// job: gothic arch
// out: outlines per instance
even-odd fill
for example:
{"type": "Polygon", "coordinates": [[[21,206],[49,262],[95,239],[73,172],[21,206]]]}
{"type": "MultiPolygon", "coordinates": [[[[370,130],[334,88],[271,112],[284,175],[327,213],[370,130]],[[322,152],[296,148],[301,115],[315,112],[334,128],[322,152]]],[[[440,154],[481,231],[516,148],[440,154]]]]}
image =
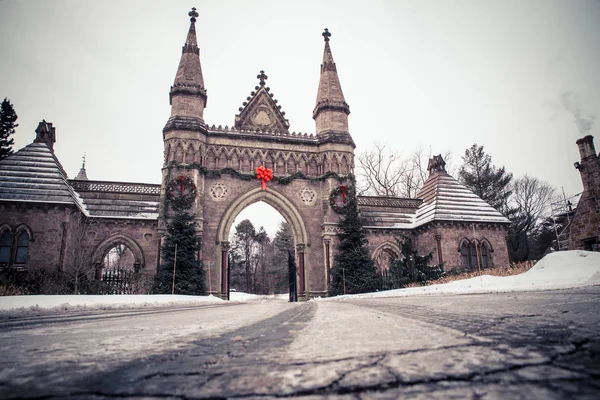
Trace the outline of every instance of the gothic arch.
{"type": "Polygon", "coordinates": [[[14,232],[15,236],[18,236],[22,231],[26,231],[28,235],[29,240],[33,241],[34,239],[33,231],[26,224],[22,223],[15,227],[14,232]]]}
{"type": "Polygon", "coordinates": [[[221,242],[228,242],[230,230],[233,223],[238,214],[248,206],[259,201],[263,201],[273,207],[283,216],[290,226],[296,245],[300,244],[309,245],[309,234],[306,224],[297,208],[281,193],[271,188],[265,191],[261,187],[257,187],[234,200],[227,208],[223,214],[219,223],[217,233],[217,240],[221,242]]]}
{"type": "Polygon", "coordinates": [[[401,251],[397,244],[393,242],[389,241],[385,241],[377,246],[373,252],[372,259],[379,265],[378,260],[387,253],[390,256],[397,259],[402,255],[401,251]]]}
{"type": "Polygon", "coordinates": [[[101,266],[104,258],[108,251],[113,247],[120,244],[124,244],[130,249],[134,256],[135,260],[135,265],[141,268],[145,268],[145,263],[143,251],[137,242],[128,236],[121,233],[117,233],[110,236],[98,245],[93,252],[92,259],[92,263],[97,266],[101,266]]]}

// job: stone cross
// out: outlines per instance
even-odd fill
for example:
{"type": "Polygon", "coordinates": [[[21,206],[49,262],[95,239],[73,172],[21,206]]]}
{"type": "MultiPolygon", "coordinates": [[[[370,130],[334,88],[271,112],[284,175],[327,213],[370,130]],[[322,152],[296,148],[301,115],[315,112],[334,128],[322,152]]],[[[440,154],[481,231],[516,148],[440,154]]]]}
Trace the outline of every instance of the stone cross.
{"type": "Polygon", "coordinates": [[[261,80],[260,81],[260,86],[264,86],[265,84],[265,80],[269,79],[268,78],[268,77],[264,72],[264,70],[261,70],[259,75],[257,75],[257,79],[261,80]]]}
{"type": "Polygon", "coordinates": [[[196,22],[196,18],[200,15],[196,12],[196,8],[194,7],[192,7],[192,9],[188,14],[191,18],[189,19],[193,22],[196,22]]]}
{"type": "Polygon", "coordinates": [[[331,34],[328,30],[328,28],[325,28],[323,33],[322,34],[323,38],[324,37],[325,42],[328,42],[331,35],[331,34]]]}

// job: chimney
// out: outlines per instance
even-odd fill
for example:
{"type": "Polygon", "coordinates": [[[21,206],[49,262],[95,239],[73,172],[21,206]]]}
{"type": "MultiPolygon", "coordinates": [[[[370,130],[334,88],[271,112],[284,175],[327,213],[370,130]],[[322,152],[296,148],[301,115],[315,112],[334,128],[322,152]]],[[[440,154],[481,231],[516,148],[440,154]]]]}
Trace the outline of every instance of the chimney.
{"type": "Polygon", "coordinates": [[[575,168],[579,170],[581,177],[584,191],[597,190],[600,186],[600,157],[596,154],[593,142],[593,136],[588,135],[576,141],[578,146],[581,158],[581,161],[574,163],[575,168]]]}
{"type": "Polygon", "coordinates": [[[576,141],[577,146],[578,144],[581,160],[583,162],[593,157],[597,157],[594,146],[593,141],[593,135],[588,135],[576,141]]]}
{"type": "Polygon", "coordinates": [[[35,131],[36,133],[36,137],[33,143],[45,143],[53,153],[53,145],[56,140],[55,137],[55,129],[52,123],[42,120],[38,125],[35,131]]]}

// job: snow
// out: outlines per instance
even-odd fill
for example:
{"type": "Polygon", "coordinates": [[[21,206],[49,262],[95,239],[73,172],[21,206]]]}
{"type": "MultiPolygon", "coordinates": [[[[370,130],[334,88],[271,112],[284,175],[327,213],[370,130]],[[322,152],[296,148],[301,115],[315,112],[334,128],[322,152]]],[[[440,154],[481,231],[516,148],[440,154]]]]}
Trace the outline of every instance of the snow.
{"type": "MultiPolygon", "coordinates": [[[[480,293],[564,289],[594,285],[600,285],[600,253],[575,250],[552,253],[546,256],[527,272],[519,275],[504,277],[498,277],[487,275],[443,284],[354,295],[348,295],[329,298],[317,298],[316,301],[327,301],[345,299],[431,295],[480,293]]],[[[0,317],[11,317],[79,311],[121,309],[133,309],[163,307],[182,307],[212,304],[224,304],[224,300],[214,296],[156,295],[36,295],[32,296],[0,296],[0,317]]],[[[288,294],[264,296],[232,291],[230,295],[230,301],[242,303],[272,301],[287,301],[288,294]]]]}
{"type": "Polygon", "coordinates": [[[318,301],[327,301],[353,298],[402,297],[411,296],[453,294],[465,294],[541,290],[554,290],[596,285],[600,285],[600,252],[574,250],[570,251],[557,252],[549,254],[537,263],[528,271],[519,275],[500,277],[485,275],[468,279],[435,285],[353,295],[344,295],[330,298],[314,299],[318,301]]]}

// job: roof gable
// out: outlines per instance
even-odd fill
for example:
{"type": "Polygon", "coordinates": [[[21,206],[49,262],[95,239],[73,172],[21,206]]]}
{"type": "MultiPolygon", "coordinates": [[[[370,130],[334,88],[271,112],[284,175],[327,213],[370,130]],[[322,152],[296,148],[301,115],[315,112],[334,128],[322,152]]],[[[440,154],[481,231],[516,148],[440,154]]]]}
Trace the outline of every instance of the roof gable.
{"type": "Polygon", "coordinates": [[[289,122],[285,117],[285,112],[281,111],[281,106],[277,105],[277,100],[273,98],[273,93],[270,92],[270,88],[265,86],[265,81],[268,77],[262,72],[257,77],[260,81],[260,86],[256,86],[255,88],[239,110],[239,114],[235,116],[235,128],[239,129],[254,130],[258,129],[262,131],[289,132],[289,122]]]}

